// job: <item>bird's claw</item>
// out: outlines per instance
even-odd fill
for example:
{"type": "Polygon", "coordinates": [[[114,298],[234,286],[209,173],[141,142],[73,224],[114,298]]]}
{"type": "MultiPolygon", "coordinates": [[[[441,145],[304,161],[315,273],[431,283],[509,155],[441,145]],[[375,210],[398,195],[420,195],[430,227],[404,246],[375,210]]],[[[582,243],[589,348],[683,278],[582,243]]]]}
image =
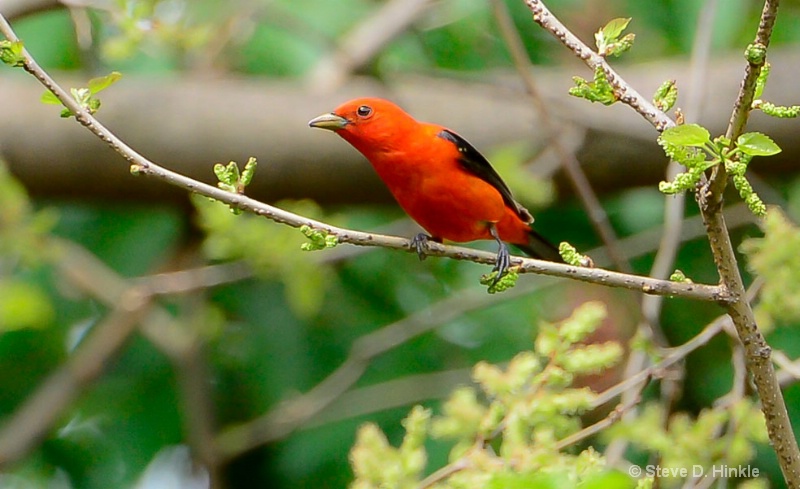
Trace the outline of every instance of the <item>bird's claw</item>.
{"type": "Polygon", "coordinates": [[[416,252],[421,262],[427,258],[428,243],[431,237],[424,233],[419,233],[411,239],[411,246],[416,252]]]}
{"type": "Polygon", "coordinates": [[[495,286],[508,270],[511,264],[510,253],[507,245],[501,241],[498,241],[499,245],[495,265],[492,270],[496,274],[489,287],[495,286]]]}

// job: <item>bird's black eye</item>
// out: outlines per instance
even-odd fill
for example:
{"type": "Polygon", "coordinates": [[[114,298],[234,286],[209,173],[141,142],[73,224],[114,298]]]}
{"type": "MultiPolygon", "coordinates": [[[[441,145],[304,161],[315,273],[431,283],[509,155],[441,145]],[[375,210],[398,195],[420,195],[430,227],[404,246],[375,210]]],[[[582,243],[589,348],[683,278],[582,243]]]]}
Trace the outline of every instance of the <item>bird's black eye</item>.
{"type": "Polygon", "coordinates": [[[358,116],[364,118],[368,117],[372,114],[373,110],[371,107],[364,105],[360,106],[359,106],[356,112],[358,116]]]}

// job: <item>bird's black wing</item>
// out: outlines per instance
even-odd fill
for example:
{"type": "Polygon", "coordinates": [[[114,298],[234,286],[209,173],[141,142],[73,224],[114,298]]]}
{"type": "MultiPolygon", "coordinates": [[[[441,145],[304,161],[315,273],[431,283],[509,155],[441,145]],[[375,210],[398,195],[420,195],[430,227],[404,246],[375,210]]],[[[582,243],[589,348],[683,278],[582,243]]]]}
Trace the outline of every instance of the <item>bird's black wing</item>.
{"type": "Polygon", "coordinates": [[[531,222],[533,219],[531,215],[527,210],[514,200],[512,193],[508,187],[486,158],[474,147],[462,137],[448,129],[444,129],[437,134],[437,136],[454,144],[457,148],[460,154],[459,162],[464,169],[493,186],[501,195],[506,205],[515,211],[520,218],[525,222],[531,222]]]}

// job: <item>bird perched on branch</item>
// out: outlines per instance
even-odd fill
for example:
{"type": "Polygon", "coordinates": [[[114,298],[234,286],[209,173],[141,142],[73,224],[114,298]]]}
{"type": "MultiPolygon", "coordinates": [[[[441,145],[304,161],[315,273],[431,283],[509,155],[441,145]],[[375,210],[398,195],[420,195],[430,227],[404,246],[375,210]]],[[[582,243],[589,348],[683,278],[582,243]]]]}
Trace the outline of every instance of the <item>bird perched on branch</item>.
{"type": "Polygon", "coordinates": [[[428,240],[462,242],[489,239],[495,239],[499,246],[495,268],[499,279],[510,265],[507,243],[515,245],[529,256],[562,263],[558,250],[530,227],[534,220],[528,210],[515,201],[509,188],[483,155],[458,134],[442,126],[418,121],[392,102],[378,98],[359,98],[344,103],[331,112],[312,119],[308,126],[334,131],[364,155],[372,165],[400,205],[429,235],[420,233],[411,240],[420,258],[424,258],[428,240]]]}

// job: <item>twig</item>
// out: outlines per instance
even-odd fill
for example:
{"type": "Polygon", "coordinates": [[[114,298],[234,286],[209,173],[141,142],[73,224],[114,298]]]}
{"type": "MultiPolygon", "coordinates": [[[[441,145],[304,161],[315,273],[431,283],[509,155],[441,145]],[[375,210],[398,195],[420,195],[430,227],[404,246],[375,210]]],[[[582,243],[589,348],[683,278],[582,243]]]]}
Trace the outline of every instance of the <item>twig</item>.
{"type": "MultiPolygon", "coordinates": [[[[56,240],[55,244],[64,258],[62,262],[63,270],[71,282],[103,303],[111,305],[118,303],[131,283],[151,294],[183,293],[246,278],[241,264],[217,265],[132,279],[128,284],[84,249],[68,241],[56,240]]],[[[271,427],[262,428],[261,434],[272,434],[260,442],[272,441],[276,433],[288,434],[292,429],[278,413],[294,413],[292,418],[296,427],[307,427],[348,417],[334,412],[327,412],[324,418],[317,416],[329,403],[348,404],[348,400],[357,404],[366,396],[374,399],[374,393],[389,387],[377,385],[351,391],[343,396],[337,396],[335,391],[323,389],[313,390],[287,402],[251,424],[250,429],[258,429],[260,419],[272,419],[281,429],[277,431],[271,427]],[[298,416],[295,407],[303,407],[303,416],[298,416]]],[[[194,341],[174,326],[169,315],[157,307],[151,307],[151,313],[141,322],[143,333],[159,348],[170,356],[181,369],[194,341]]],[[[444,309],[455,316],[500,301],[511,300],[531,292],[547,284],[540,281],[522,284],[498,297],[493,297],[474,289],[450,298],[444,309]]],[[[212,479],[216,479],[216,463],[222,464],[223,455],[217,454],[211,442],[197,448],[193,431],[187,434],[198,457],[208,468],[212,479]]],[[[47,407],[33,402],[24,406],[34,412],[53,412],[52,416],[57,417],[69,404],[68,400],[61,404],[51,402],[52,395],[42,395],[39,402],[47,402],[47,407]]],[[[8,444],[19,447],[9,451],[19,458],[34,444],[39,432],[31,427],[26,436],[19,436],[8,444]]],[[[647,246],[632,244],[645,241],[648,232],[622,240],[628,258],[648,250],[647,246]]],[[[443,382],[443,374],[452,382],[452,377],[460,372],[431,374],[422,383],[426,385],[432,383],[439,385],[443,382]]],[[[197,418],[187,421],[191,426],[190,430],[195,430],[198,422],[204,422],[203,432],[208,433],[211,422],[206,414],[197,418]]],[[[699,225],[684,227],[684,240],[700,235],[699,225]]],[[[86,355],[101,358],[105,356],[79,349],[76,358],[86,355]]],[[[352,386],[360,377],[360,373],[352,370],[349,381],[352,386]]],[[[420,318],[434,318],[429,309],[418,314],[420,318]]],[[[380,406],[373,403],[363,414],[373,411],[380,406]]],[[[58,382],[52,381],[56,389],[64,388],[58,382]]],[[[46,422],[50,417],[43,417],[38,422],[46,422]]],[[[431,321],[430,328],[439,325],[431,321]]],[[[601,256],[598,249],[591,251],[601,256]]],[[[698,218],[688,218],[689,223],[698,218]]],[[[339,383],[343,377],[339,371],[339,383]]],[[[401,401],[396,399],[395,404],[400,405],[401,401]]],[[[603,264],[602,256],[597,263],[603,264]]]]}
{"type": "MultiPolygon", "coordinates": [[[[171,314],[159,307],[153,306],[148,314],[139,321],[141,333],[170,358],[177,370],[183,406],[185,434],[194,456],[208,471],[214,489],[224,488],[220,459],[214,447],[214,415],[206,380],[205,365],[201,355],[201,344],[196,334],[176,323],[171,314]]],[[[151,298],[159,295],[181,293],[202,289],[240,280],[251,275],[241,263],[215,265],[169,273],[164,273],[128,280],[121,277],[85,249],[68,241],[56,240],[55,244],[62,256],[61,269],[68,279],[100,302],[113,307],[131,286],[151,298]]],[[[67,408],[66,402],[60,409],[67,408]]],[[[79,352],[75,358],[85,353],[79,352]]]]}
{"type": "MultiPolygon", "coordinates": [[[[209,472],[211,483],[210,489],[221,489],[226,486],[222,472],[222,461],[214,444],[215,434],[215,421],[213,399],[208,384],[209,372],[206,364],[201,354],[202,348],[202,343],[196,334],[187,335],[194,341],[186,342],[179,355],[173,355],[172,360],[177,367],[178,383],[181,392],[182,416],[185,436],[194,456],[209,472]]],[[[181,330],[175,322],[171,322],[169,330],[173,331],[181,330]]],[[[152,338],[153,334],[148,334],[148,338],[152,338]]]]}
{"type": "MultiPolygon", "coordinates": [[[[615,409],[604,418],[558,441],[555,445],[556,450],[562,450],[602,431],[623,419],[623,415],[637,406],[641,399],[639,396],[635,396],[618,405],[615,409]]],[[[636,392],[640,392],[646,386],[648,378],[644,378],[640,383],[636,392]]]]}
{"type": "Polygon", "coordinates": [[[236,262],[209,265],[196,268],[156,274],[134,279],[134,282],[144,286],[152,293],[157,295],[180,294],[240,281],[253,276],[253,269],[240,260],[236,262]]]}
{"type": "Polygon", "coordinates": [[[458,460],[448,464],[434,472],[424,479],[418,484],[417,489],[426,489],[460,471],[468,469],[471,465],[468,454],[463,456],[458,460]]]}
{"type": "MultiPolygon", "coordinates": [[[[755,85],[764,63],[763,58],[760,62],[748,61],[745,71],[745,75],[740,88],[731,116],[726,134],[729,139],[734,140],[743,132],[751,111],[755,92],[755,85]]],[[[765,0],[755,38],[754,45],[761,46],[765,51],[769,46],[779,4],[779,0],[765,0]]]]}
{"type": "MultiPolygon", "coordinates": [[[[34,76],[49,90],[75,115],[75,119],[126,159],[131,165],[132,172],[155,177],[174,185],[292,227],[308,226],[335,236],[340,243],[348,243],[361,246],[377,246],[415,252],[409,239],[362,232],[336,227],[270,206],[240,194],[228,192],[169,170],[150,161],[131,148],[79,105],[39,66],[24,48],[24,69],[34,76]]],[[[709,285],[676,283],[596,269],[582,268],[527,258],[513,257],[511,262],[523,273],[535,273],[573,279],[607,286],[627,288],[650,294],[662,294],[708,301],[727,302],[724,288],[709,285]]],[[[431,256],[445,256],[455,259],[487,264],[495,264],[496,254],[465,248],[430,242],[426,253],[431,256]]],[[[19,40],[4,17],[0,14],[0,30],[11,42],[19,40]]]]}
{"type": "Polygon", "coordinates": [[[777,374],[780,382],[783,387],[795,382],[800,378],[800,359],[796,360],[792,360],[782,351],[777,350],[773,352],[772,359],[775,364],[781,369],[777,374]]]}
{"type": "Polygon", "coordinates": [[[367,386],[352,389],[345,392],[327,407],[298,427],[303,430],[358,417],[436,399],[443,399],[449,396],[454,386],[461,385],[469,385],[473,382],[471,376],[472,368],[457,369],[410,375],[367,386]]]}
{"type": "Polygon", "coordinates": [[[620,102],[628,105],[650,122],[659,132],[675,125],[674,121],[653,105],[651,101],[641,95],[614,71],[603,58],[586,45],[557,19],[540,0],[524,0],[533,14],[533,20],[552,34],[571,51],[584,61],[592,69],[602,68],[609,83],[613,88],[620,102]]]}
{"type": "Polygon", "coordinates": [[[684,359],[688,355],[706,344],[724,329],[725,324],[731,319],[727,316],[721,316],[708,325],[694,337],[682,345],[667,350],[666,356],[657,363],[646,369],[642,370],[600,393],[593,401],[592,407],[596,408],[608,402],[648,378],[658,376],[661,371],[684,359]]]}

